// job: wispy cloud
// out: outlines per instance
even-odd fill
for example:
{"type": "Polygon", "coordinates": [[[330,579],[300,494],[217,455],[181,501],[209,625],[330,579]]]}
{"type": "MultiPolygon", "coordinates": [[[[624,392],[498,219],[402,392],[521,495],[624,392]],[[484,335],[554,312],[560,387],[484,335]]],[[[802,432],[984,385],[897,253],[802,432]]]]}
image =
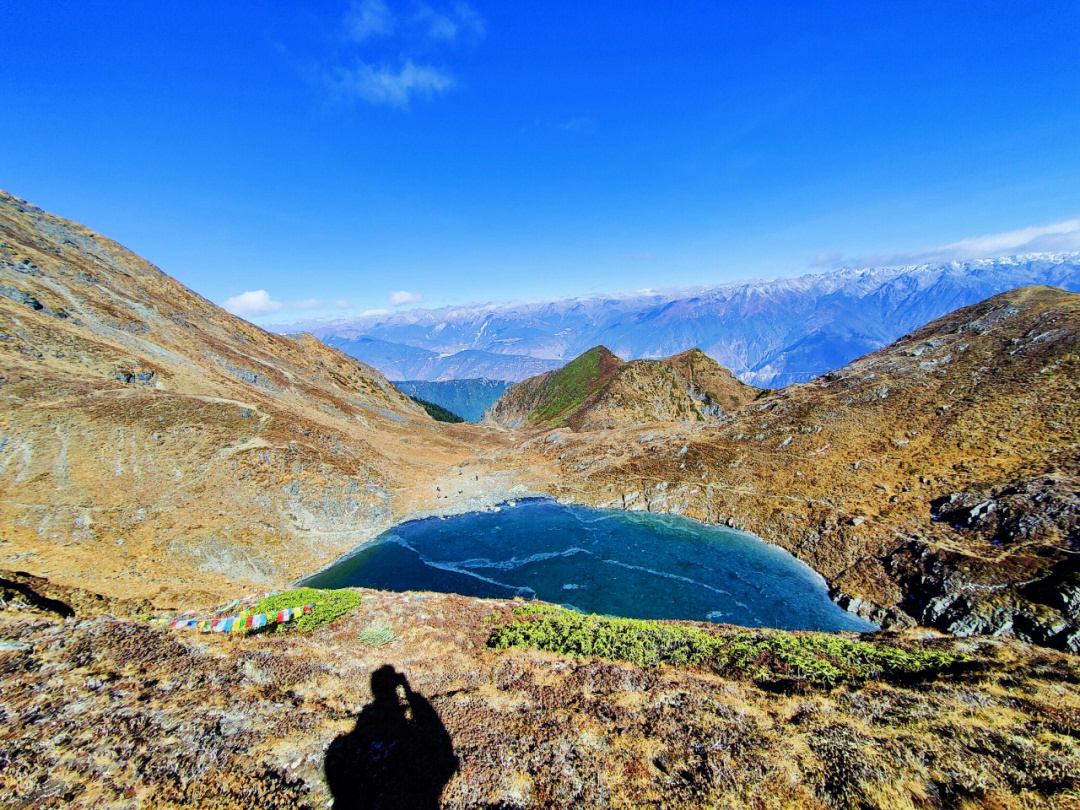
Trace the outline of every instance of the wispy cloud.
{"type": "Polygon", "coordinates": [[[360,315],[362,317],[386,315],[390,314],[390,310],[384,309],[369,309],[361,312],[360,315]]]}
{"type": "Polygon", "coordinates": [[[258,290],[254,291],[247,291],[227,299],[224,304],[224,308],[232,314],[240,316],[256,316],[274,313],[282,309],[282,303],[272,300],[270,296],[266,290],[258,290]]]}
{"type": "Polygon", "coordinates": [[[452,75],[431,65],[417,65],[410,59],[406,59],[399,70],[384,66],[378,67],[358,60],[352,69],[340,68],[324,75],[324,83],[336,96],[346,101],[362,100],[374,104],[386,104],[407,110],[411,98],[416,95],[429,97],[453,87],[455,80],[452,75]]]}
{"type": "Polygon", "coordinates": [[[313,298],[293,302],[289,304],[290,309],[299,310],[311,310],[324,308],[325,302],[321,299],[313,298]]]}
{"type": "Polygon", "coordinates": [[[428,37],[435,40],[455,40],[460,34],[476,39],[482,37],[485,31],[485,24],[483,18],[470,6],[464,2],[458,2],[448,11],[439,11],[427,4],[421,4],[414,19],[425,28],[428,37]]]}
{"type": "Polygon", "coordinates": [[[343,19],[343,24],[348,38],[360,42],[376,36],[389,36],[393,34],[396,23],[395,17],[389,8],[383,0],[353,0],[343,19]]]}
{"type": "Polygon", "coordinates": [[[334,302],[334,306],[336,309],[345,310],[351,308],[351,304],[347,301],[343,299],[338,299],[334,302]]]}
{"type": "MultiPolygon", "coordinates": [[[[464,0],[454,2],[415,0],[349,0],[348,8],[337,22],[346,47],[338,55],[303,65],[294,60],[294,65],[317,89],[346,104],[362,102],[408,110],[413,99],[434,97],[457,86],[458,80],[449,68],[437,65],[429,56],[420,56],[454,41],[480,41],[487,27],[481,15],[464,0]]],[[[285,58],[291,59],[284,45],[278,42],[277,47],[285,58]]]]}
{"type": "Polygon", "coordinates": [[[1063,252],[1080,251],[1080,217],[1042,226],[1035,226],[999,233],[965,238],[955,242],[927,249],[905,253],[884,254],[856,257],[848,257],[836,252],[825,252],[817,254],[812,263],[820,267],[840,267],[893,266],[937,262],[960,261],[983,258],[996,258],[1004,255],[1059,251],[1063,252]]]}
{"type": "Polygon", "coordinates": [[[391,292],[388,298],[389,303],[393,306],[397,307],[409,304],[417,304],[423,302],[423,297],[421,294],[403,290],[391,292]]]}

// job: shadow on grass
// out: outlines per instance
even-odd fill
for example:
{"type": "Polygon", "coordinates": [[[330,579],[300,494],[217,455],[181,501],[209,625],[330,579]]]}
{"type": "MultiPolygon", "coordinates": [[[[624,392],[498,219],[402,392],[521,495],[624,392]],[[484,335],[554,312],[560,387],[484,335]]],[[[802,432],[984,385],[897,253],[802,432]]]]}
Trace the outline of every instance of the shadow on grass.
{"type": "MultiPolygon", "coordinates": [[[[20,596],[30,605],[40,610],[50,612],[64,618],[74,617],[75,612],[70,605],[37,592],[30,584],[15,581],[0,577],[0,593],[5,594],[5,601],[16,596],[20,596]]],[[[31,576],[22,572],[16,572],[14,574],[29,577],[31,576]]],[[[46,582],[42,578],[41,582],[46,582]]]]}
{"type": "Polygon", "coordinates": [[[335,810],[374,810],[378,808],[414,808],[424,810],[438,808],[441,792],[458,767],[451,739],[440,718],[427,699],[412,690],[406,677],[387,664],[371,675],[373,700],[362,709],[351,732],[337,737],[328,748],[324,764],[327,783],[333,796],[335,810]]]}

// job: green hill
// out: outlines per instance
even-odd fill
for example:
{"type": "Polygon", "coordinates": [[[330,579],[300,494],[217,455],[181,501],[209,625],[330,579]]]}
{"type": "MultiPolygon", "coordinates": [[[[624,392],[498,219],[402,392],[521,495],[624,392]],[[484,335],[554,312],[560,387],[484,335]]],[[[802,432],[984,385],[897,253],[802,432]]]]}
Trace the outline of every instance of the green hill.
{"type": "Polygon", "coordinates": [[[606,385],[622,364],[621,360],[602,345],[587,351],[560,369],[531,378],[509,388],[488,412],[488,416],[494,421],[514,427],[528,426],[543,427],[563,424],[582,408],[589,399],[606,385]]]}
{"type": "Polygon", "coordinates": [[[624,362],[602,346],[589,350],[561,369],[538,376],[511,387],[485,415],[489,420],[513,428],[547,428],[565,425],[574,431],[666,422],[702,422],[716,419],[739,408],[757,394],[758,389],[743,384],[700,350],[694,349],[660,360],[639,360],[624,362]]]}

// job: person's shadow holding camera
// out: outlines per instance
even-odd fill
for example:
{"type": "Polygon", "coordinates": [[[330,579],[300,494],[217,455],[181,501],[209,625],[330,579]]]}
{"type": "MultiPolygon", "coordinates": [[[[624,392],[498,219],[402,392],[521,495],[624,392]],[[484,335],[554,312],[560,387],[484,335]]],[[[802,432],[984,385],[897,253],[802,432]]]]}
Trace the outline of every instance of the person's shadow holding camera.
{"type": "Polygon", "coordinates": [[[325,775],[334,800],[334,810],[373,810],[377,808],[414,808],[424,810],[438,808],[442,790],[458,766],[451,739],[435,710],[425,698],[412,690],[406,677],[386,664],[371,675],[371,687],[374,699],[363,708],[352,731],[337,737],[328,748],[325,760],[325,775]],[[403,691],[404,703],[399,697],[399,687],[403,691]]]}

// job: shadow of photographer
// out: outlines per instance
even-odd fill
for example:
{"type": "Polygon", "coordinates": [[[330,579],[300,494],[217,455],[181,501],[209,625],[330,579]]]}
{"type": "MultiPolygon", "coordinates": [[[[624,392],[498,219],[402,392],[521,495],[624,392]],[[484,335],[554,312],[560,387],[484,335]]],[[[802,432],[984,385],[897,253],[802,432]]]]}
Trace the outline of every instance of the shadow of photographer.
{"type": "Polygon", "coordinates": [[[333,797],[335,810],[374,810],[378,808],[413,808],[425,810],[437,808],[443,788],[458,768],[458,759],[454,753],[451,739],[438,715],[427,699],[412,690],[406,677],[387,664],[371,675],[373,700],[362,709],[351,732],[337,736],[327,750],[324,767],[327,783],[333,797]]]}

